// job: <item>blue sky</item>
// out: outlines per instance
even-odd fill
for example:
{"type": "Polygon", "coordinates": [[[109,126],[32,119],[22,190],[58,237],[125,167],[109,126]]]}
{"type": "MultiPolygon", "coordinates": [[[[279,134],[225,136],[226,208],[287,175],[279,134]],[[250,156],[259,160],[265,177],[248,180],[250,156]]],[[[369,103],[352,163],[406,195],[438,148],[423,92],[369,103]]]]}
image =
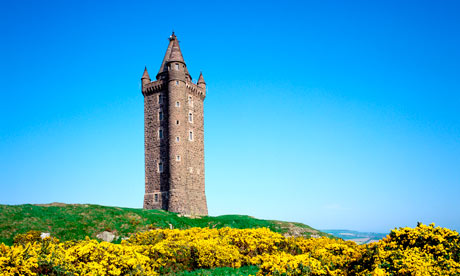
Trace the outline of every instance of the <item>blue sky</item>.
{"type": "Polygon", "coordinates": [[[460,230],[460,58],[460,5],[457,1],[101,1],[2,1],[0,9],[0,183],[0,204],[45,203],[49,202],[86,203],[141,208],[144,190],[143,98],[140,89],[140,80],[145,64],[153,77],[159,69],[172,29],[177,33],[188,69],[195,81],[202,70],[208,86],[205,111],[206,189],[210,215],[239,213],[264,218],[303,222],[317,228],[338,228],[385,232],[400,226],[414,226],[420,221],[460,230]]]}

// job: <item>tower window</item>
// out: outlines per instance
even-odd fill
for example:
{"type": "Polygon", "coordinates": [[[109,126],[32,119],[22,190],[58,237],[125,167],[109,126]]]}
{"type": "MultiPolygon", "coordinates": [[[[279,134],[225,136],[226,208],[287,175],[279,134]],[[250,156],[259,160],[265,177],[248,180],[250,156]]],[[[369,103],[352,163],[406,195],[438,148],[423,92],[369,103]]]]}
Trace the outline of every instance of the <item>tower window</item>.
{"type": "Polygon", "coordinates": [[[179,64],[177,62],[175,65],[175,69],[178,70],[179,70],[179,64]]]}
{"type": "Polygon", "coordinates": [[[193,113],[191,112],[189,112],[189,122],[193,123],[193,113]]]}
{"type": "Polygon", "coordinates": [[[193,106],[193,99],[191,95],[189,95],[188,98],[188,102],[189,106],[193,106]]]}
{"type": "Polygon", "coordinates": [[[180,155],[177,155],[176,157],[176,161],[180,161],[181,159],[180,155]]]}
{"type": "Polygon", "coordinates": [[[159,129],[158,132],[158,137],[161,139],[163,139],[163,129],[159,129]]]}
{"type": "Polygon", "coordinates": [[[155,194],[155,202],[158,202],[158,194],[155,194]]]}
{"type": "Polygon", "coordinates": [[[193,131],[189,131],[189,140],[192,141],[193,141],[193,131]]]}
{"type": "Polygon", "coordinates": [[[176,103],[176,107],[180,107],[180,102],[178,100],[176,103]]]}
{"type": "Polygon", "coordinates": [[[179,120],[176,120],[176,125],[179,125],[180,121],[179,123],[179,120]]]}
{"type": "Polygon", "coordinates": [[[179,142],[180,141],[180,137],[176,137],[176,142],[179,142]]]}
{"type": "Polygon", "coordinates": [[[164,167],[163,162],[159,162],[158,165],[158,171],[159,173],[163,173],[164,167]]]}
{"type": "Polygon", "coordinates": [[[163,111],[159,111],[158,116],[158,117],[160,121],[163,121],[164,117],[163,111]]]}
{"type": "Polygon", "coordinates": [[[159,94],[161,95],[158,95],[158,104],[163,104],[163,95],[159,94]]]}
{"type": "Polygon", "coordinates": [[[179,85],[179,81],[176,81],[176,85],[179,85]]]}

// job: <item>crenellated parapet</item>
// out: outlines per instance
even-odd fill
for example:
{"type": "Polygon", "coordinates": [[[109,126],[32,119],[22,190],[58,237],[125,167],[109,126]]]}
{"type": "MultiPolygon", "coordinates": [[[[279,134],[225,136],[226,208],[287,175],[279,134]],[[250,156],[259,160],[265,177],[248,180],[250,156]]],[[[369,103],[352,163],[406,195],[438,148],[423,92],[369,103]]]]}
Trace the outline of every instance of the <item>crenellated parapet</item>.
{"type": "Polygon", "coordinates": [[[142,90],[142,94],[145,96],[151,95],[152,94],[157,93],[166,89],[167,89],[167,83],[163,80],[157,80],[143,85],[142,90]]]}
{"type": "Polygon", "coordinates": [[[189,93],[193,94],[199,97],[200,97],[203,101],[206,96],[206,92],[205,88],[200,87],[196,84],[190,81],[186,81],[186,87],[189,93]]]}

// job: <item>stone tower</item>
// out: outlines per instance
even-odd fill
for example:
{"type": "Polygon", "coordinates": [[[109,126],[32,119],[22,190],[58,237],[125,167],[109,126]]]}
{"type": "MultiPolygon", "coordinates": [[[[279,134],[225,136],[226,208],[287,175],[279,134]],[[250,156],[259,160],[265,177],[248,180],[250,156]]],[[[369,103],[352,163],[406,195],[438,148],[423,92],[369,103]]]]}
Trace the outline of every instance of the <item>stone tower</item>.
{"type": "Polygon", "coordinates": [[[166,53],[155,81],[151,81],[146,68],[142,77],[142,93],[144,97],[145,166],[145,184],[144,209],[162,209],[186,215],[207,215],[207,205],[205,193],[203,104],[206,93],[206,84],[201,73],[196,85],[192,80],[182,55],[177,38],[173,32],[169,39],[169,43],[166,53]]]}

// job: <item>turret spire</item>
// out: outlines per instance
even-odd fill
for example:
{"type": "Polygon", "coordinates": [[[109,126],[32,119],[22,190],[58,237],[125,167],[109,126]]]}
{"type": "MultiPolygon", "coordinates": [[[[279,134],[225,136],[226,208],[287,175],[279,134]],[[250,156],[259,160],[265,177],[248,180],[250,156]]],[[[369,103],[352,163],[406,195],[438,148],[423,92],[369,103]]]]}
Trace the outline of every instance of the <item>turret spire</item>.
{"type": "Polygon", "coordinates": [[[151,82],[151,80],[147,70],[146,65],[144,71],[144,72],[141,78],[142,83],[142,87],[143,86],[151,82]]]}
{"type": "Polygon", "coordinates": [[[206,83],[202,74],[202,73],[201,71],[198,79],[197,84],[199,87],[205,87],[206,85],[206,83]]]}
{"type": "Polygon", "coordinates": [[[146,66],[145,67],[144,72],[141,79],[149,79],[150,81],[150,79],[146,66]]]}

